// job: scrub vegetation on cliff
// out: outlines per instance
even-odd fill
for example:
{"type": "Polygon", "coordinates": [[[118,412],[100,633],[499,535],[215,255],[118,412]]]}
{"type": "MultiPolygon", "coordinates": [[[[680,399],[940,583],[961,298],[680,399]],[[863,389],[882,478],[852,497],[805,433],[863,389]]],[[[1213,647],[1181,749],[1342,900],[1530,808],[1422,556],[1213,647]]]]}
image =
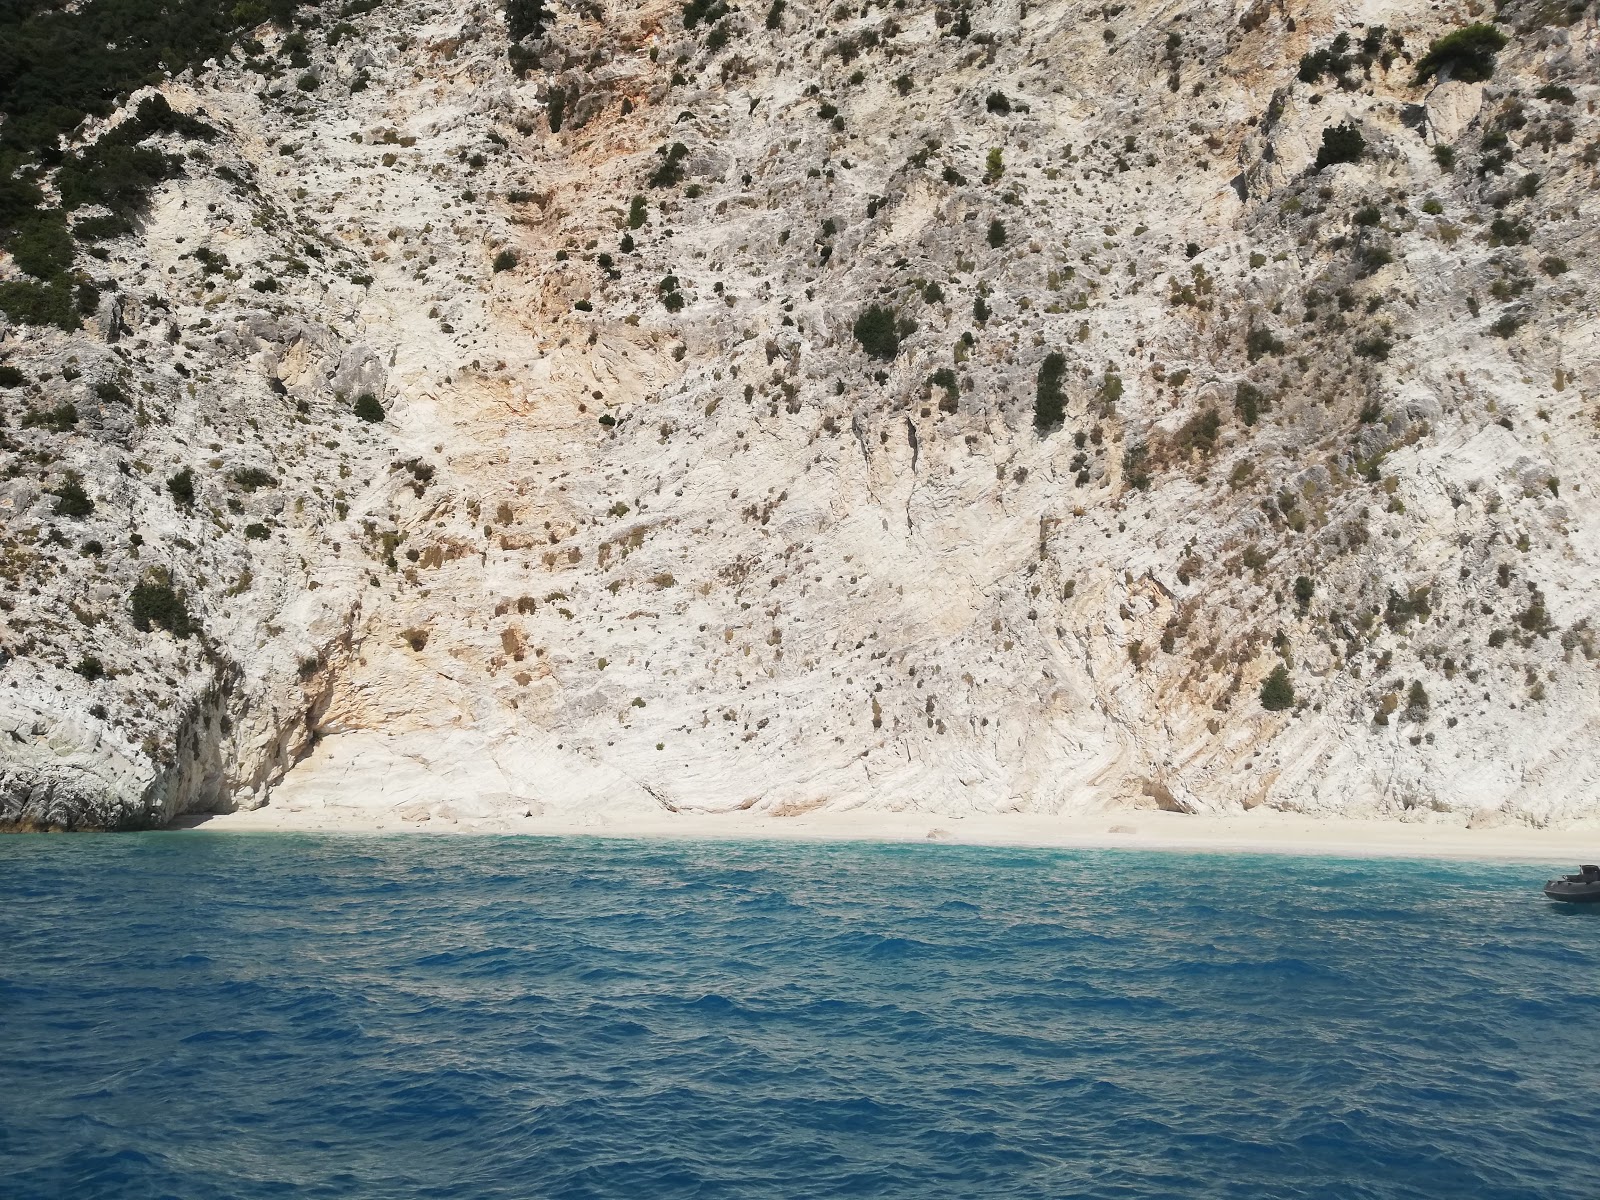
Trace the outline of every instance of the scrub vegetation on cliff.
{"type": "Polygon", "coordinates": [[[161,820],[179,809],[261,803],[285,770],[367,770],[423,797],[449,772],[509,804],[804,809],[843,802],[1059,810],[1106,803],[1555,819],[1587,803],[1570,748],[1594,737],[1595,418],[1593,188],[1600,140],[1585,12],[1510,5],[1491,23],[1389,7],[1362,26],[1321,5],[1294,16],[1254,4],[1230,24],[1185,7],[725,4],[434,6],[411,0],[211,13],[95,0],[74,9],[14,8],[0,46],[46,47],[0,72],[0,307],[4,726],[16,734],[0,785],[7,820],[109,824],[161,820]],[[78,46],[90,68],[75,75],[37,66],[78,46]]]}

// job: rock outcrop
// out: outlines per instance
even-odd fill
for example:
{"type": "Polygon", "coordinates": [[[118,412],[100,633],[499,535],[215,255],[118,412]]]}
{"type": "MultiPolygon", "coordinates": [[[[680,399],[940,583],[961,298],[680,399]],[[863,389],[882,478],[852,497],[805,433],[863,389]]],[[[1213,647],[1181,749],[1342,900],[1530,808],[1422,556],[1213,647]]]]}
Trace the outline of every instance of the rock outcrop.
{"type": "Polygon", "coordinates": [[[1416,82],[1413,62],[1466,12],[1369,3],[1357,25],[1337,6],[1015,4],[726,7],[723,3],[549,6],[537,32],[513,46],[498,5],[390,3],[324,11],[295,35],[311,67],[284,72],[284,31],[160,87],[170,105],[219,132],[92,267],[101,299],[79,332],[5,325],[1,515],[0,820],[18,827],[127,827],[271,801],[278,785],[422,817],[442,806],[500,811],[893,808],[1055,812],[1116,805],[1560,821],[1595,812],[1600,759],[1597,259],[1595,17],[1512,26],[1488,82],[1416,82]],[[1291,687],[1282,705],[1262,686],[1281,664],[1291,687]]]}

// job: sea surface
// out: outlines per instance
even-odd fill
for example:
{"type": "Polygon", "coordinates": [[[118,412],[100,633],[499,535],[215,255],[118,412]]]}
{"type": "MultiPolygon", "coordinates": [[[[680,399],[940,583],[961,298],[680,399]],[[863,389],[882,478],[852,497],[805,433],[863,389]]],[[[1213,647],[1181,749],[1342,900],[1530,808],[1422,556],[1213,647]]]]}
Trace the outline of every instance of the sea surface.
{"type": "Polygon", "coordinates": [[[335,837],[201,833],[0,838],[0,1023],[0,1197],[30,1198],[505,1197],[786,1200],[804,1197],[1329,1197],[1541,1198],[1600,1195],[1600,912],[1554,906],[1538,894],[1546,866],[922,846],[651,842],[527,838],[335,837]]]}

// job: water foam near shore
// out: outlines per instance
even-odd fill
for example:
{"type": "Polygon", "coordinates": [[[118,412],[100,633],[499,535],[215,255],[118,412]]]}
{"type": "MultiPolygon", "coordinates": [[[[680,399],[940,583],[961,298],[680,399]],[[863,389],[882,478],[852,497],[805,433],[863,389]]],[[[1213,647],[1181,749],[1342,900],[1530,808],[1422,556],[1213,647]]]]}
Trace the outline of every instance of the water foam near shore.
{"type": "Polygon", "coordinates": [[[12,1198],[106,1195],[709,1197],[875,1196],[1547,1196],[1600,1170],[1600,1153],[1587,1136],[1600,1104],[1574,1082],[1600,1051],[1600,1005],[1590,989],[1600,915],[1550,906],[1536,893],[1543,867],[954,846],[753,844],[525,838],[236,837],[199,834],[0,840],[0,893],[13,930],[0,973],[10,1046],[0,1070],[0,1173],[12,1198]]]}

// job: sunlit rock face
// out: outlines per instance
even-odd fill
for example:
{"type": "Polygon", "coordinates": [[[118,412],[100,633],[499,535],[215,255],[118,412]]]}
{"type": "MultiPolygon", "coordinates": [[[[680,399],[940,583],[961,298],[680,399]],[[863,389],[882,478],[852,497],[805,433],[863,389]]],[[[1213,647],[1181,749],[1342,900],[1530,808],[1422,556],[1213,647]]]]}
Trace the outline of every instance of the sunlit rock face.
{"type": "Polygon", "coordinates": [[[1595,46],[1588,26],[1509,26],[1487,82],[1416,71],[1430,42],[1470,20],[1464,10],[1314,4],[1291,22],[1269,5],[772,6],[572,5],[513,47],[499,7],[393,2],[302,30],[307,71],[284,67],[284,30],[160,91],[219,132],[92,267],[101,299],[76,333],[11,323],[0,351],[23,380],[5,389],[0,819],[19,826],[133,826],[261,803],[358,805],[416,820],[435,812],[891,809],[1066,812],[1121,806],[1551,822],[1597,806],[1596,507],[1595,46]],[[60,513],[70,477],[93,511],[60,513]]]}

